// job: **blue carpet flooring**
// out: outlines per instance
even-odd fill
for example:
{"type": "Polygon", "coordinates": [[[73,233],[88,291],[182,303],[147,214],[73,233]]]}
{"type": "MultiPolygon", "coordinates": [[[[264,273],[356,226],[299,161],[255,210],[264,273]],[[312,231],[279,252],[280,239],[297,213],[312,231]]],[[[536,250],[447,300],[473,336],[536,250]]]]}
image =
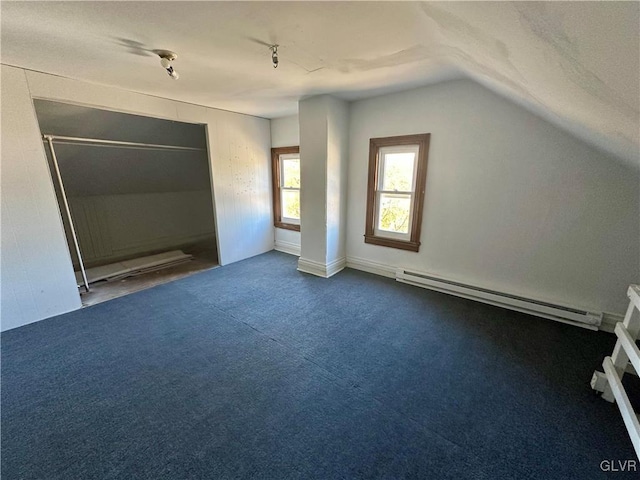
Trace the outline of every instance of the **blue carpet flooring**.
{"type": "Polygon", "coordinates": [[[617,407],[599,398],[589,387],[590,374],[613,349],[613,337],[397,283],[392,280],[348,269],[328,280],[296,272],[296,257],[273,252],[2,334],[2,479],[16,479],[402,479],[571,479],[626,478],[626,474],[601,472],[600,461],[636,459],[617,407]]]}

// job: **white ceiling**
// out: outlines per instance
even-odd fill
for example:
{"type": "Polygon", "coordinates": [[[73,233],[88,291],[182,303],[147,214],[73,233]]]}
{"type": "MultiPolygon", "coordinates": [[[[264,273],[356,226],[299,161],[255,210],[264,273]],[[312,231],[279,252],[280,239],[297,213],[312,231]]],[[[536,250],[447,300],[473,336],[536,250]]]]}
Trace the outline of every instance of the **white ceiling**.
{"type": "Polygon", "coordinates": [[[640,2],[95,2],[2,2],[1,26],[2,63],[150,94],[270,118],[296,113],[299,98],[326,92],[351,100],[461,77],[474,79],[588,141],[622,157],[637,161],[640,144],[640,2]],[[179,53],[174,65],[182,77],[177,82],[170,79],[160,66],[153,49],[171,49],[179,53]],[[279,43],[280,67],[271,68],[269,43],[279,43]]]}

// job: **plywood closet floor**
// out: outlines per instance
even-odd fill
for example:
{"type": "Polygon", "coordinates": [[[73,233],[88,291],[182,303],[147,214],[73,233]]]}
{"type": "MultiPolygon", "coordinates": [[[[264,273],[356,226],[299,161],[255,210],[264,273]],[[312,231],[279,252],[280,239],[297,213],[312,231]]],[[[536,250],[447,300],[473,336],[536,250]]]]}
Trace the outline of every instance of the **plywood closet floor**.
{"type": "Polygon", "coordinates": [[[219,266],[215,254],[194,254],[194,258],[189,262],[153,272],[151,272],[141,275],[110,282],[104,281],[97,282],[90,285],[91,291],[86,293],[81,294],[82,306],[89,306],[126,295],[185,277],[201,271],[210,269],[219,266]]]}

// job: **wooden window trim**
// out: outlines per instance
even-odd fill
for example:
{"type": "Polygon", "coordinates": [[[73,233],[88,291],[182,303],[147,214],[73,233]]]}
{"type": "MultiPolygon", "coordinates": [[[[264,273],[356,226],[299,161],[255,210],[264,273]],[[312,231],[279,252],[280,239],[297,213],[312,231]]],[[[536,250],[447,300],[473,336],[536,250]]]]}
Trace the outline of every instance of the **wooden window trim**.
{"type": "Polygon", "coordinates": [[[424,203],[430,134],[422,134],[377,138],[370,138],[367,200],[365,234],[365,243],[417,252],[421,244],[420,239],[422,218],[424,203]],[[419,145],[418,164],[416,173],[415,198],[413,203],[412,222],[409,240],[394,239],[375,235],[376,209],[376,189],[378,184],[379,158],[379,151],[381,147],[403,146],[404,145],[419,145]]]}
{"type": "Polygon", "coordinates": [[[292,146],[288,147],[271,148],[272,162],[272,183],[273,197],[274,219],[274,227],[300,232],[300,225],[298,224],[286,223],[282,221],[282,211],[281,202],[280,181],[281,177],[279,156],[281,155],[286,154],[299,153],[299,146],[292,146]]]}

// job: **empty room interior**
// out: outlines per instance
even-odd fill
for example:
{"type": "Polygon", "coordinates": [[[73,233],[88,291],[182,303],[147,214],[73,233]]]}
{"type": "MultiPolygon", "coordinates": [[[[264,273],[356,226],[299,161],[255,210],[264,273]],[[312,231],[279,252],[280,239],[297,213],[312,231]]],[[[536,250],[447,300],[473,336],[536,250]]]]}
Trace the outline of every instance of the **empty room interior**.
{"type": "Polygon", "coordinates": [[[0,3],[1,75],[0,238],[1,476],[8,479],[565,479],[636,478],[640,469],[640,379],[640,2],[83,2],[5,1],[0,3]]]}

